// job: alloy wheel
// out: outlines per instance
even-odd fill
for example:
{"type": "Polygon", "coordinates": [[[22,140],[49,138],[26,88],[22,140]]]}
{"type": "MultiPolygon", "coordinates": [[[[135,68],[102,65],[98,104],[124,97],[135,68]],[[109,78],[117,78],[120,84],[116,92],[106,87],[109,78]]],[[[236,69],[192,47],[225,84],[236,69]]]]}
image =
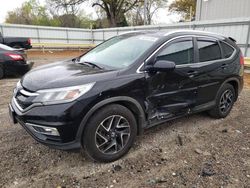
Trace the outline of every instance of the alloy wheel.
{"type": "Polygon", "coordinates": [[[104,119],[99,125],[96,130],[95,136],[95,140],[96,146],[102,153],[107,154],[115,154],[122,150],[126,145],[128,142],[130,137],[130,133],[131,129],[130,130],[130,125],[127,119],[120,115],[113,115],[104,119]]]}
{"type": "Polygon", "coordinates": [[[229,90],[224,91],[224,92],[221,97],[220,102],[220,110],[222,113],[226,113],[231,107],[233,103],[233,100],[234,96],[232,91],[228,89],[229,90]]]}

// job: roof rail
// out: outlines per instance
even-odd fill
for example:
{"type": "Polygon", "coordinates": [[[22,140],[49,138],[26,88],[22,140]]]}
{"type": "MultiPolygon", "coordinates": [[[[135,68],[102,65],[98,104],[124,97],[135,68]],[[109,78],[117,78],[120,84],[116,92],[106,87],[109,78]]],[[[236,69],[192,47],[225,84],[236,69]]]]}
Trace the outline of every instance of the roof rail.
{"type": "Polygon", "coordinates": [[[146,31],[143,30],[139,30],[141,31],[130,31],[124,32],[118,35],[132,34],[135,33],[141,33],[146,31]]]}

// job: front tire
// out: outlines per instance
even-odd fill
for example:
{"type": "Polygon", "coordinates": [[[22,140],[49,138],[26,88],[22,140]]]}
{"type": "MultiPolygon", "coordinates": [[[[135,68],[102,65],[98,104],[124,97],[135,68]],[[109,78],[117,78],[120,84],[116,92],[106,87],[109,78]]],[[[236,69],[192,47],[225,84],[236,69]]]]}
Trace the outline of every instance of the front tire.
{"type": "Polygon", "coordinates": [[[230,112],[234,104],[236,96],[234,87],[230,84],[226,84],[222,86],[222,87],[219,91],[216,98],[216,106],[212,109],[209,112],[210,115],[215,118],[225,118],[230,112]]]}
{"type": "Polygon", "coordinates": [[[112,104],[102,108],[93,114],[84,131],[83,138],[83,147],[85,151],[93,160],[101,162],[111,162],[116,160],[120,158],[127,153],[133,144],[137,133],[137,124],[134,116],[132,112],[124,106],[116,104],[112,104]]]}

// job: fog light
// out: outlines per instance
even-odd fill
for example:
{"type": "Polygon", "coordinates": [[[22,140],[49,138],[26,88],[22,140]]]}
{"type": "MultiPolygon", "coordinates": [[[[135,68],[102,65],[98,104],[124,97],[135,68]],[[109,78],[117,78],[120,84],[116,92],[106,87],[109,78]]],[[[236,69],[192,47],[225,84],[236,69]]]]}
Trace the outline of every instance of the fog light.
{"type": "Polygon", "coordinates": [[[28,123],[24,124],[32,131],[42,134],[47,135],[56,136],[60,136],[59,132],[58,132],[57,128],[42,126],[28,123]]]}

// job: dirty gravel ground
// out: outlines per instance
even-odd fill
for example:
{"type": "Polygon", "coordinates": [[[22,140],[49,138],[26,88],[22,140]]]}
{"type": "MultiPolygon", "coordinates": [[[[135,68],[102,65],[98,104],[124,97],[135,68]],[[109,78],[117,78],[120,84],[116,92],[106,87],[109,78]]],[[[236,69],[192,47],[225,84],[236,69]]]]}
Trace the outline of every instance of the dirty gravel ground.
{"type": "MultiPolygon", "coordinates": [[[[242,92],[231,113],[227,118],[218,120],[212,119],[205,113],[203,113],[181,118],[147,130],[142,136],[138,137],[136,143],[127,155],[121,159],[113,163],[106,164],[96,163],[88,159],[82,151],[72,151],[70,152],[51,149],[38,143],[34,140],[18,125],[13,125],[9,122],[7,105],[12,95],[12,90],[18,79],[16,78],[7,78],[0,81],[0,187],[111,187],[205,187],[240,187],[245,188],[250,187],[250,93],[249,80],[242,92]]],[[[47,63],[52,61],[50,56],[45,59],[40,59],[36,61],[36,65],[47,63]]]]}

